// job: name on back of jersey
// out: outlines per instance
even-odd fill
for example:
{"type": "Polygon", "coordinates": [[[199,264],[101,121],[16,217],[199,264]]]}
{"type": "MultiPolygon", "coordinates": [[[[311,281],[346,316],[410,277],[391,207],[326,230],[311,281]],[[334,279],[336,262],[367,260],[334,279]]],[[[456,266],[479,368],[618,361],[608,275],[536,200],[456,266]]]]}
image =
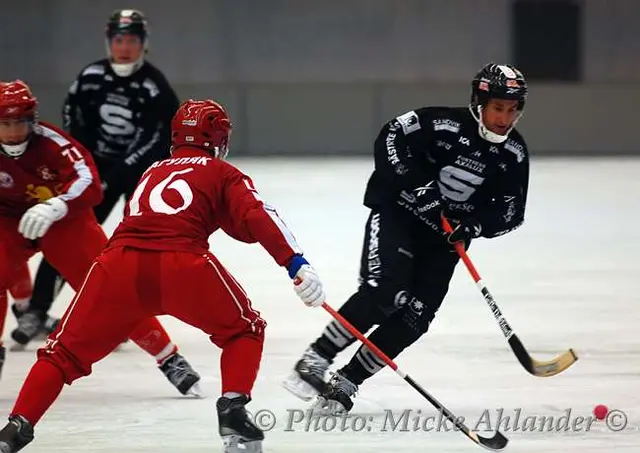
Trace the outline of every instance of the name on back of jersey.
{"type": "Polygon", "coordinates": [[[181,165],[197,165],[206,166],[213,158],[211,157],[200,156],[196,157],[185,157],[168,159],[154,162],[149,168],[149,170],[162,166],[181,165]]]}

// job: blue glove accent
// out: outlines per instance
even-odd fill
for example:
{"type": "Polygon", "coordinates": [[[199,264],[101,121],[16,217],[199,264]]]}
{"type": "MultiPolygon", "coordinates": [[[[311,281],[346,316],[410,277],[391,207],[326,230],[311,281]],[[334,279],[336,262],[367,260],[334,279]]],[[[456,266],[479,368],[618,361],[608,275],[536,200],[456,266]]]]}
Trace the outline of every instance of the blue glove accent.
{"type": "Polygon", "coordinates": [[[300,255],[294,255],[286,267],[289,275],[291,279],[294,279],[296,274],[303,265],[309,265],[308,261],[300,255]]]}

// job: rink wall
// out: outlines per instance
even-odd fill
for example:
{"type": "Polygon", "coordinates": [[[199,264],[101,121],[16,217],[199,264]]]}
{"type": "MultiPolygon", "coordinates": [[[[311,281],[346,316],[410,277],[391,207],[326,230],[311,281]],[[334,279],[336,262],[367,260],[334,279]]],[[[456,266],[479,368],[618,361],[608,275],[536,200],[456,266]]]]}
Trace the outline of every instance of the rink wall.
{"type": "MultiPolygon", "coordinates": [[[[233,153],[247,155],[284,154],[289,155],[370,153],[373,140],[383,122],[407,110],[426,105],[465,105],[469,101],[467,84],[388,84],[363,82],[350,84],[329,83],[321,84],[220,84],[176,85],[178,93],[182,98],[205,96],[212,96],[223,102],[229,109],[235,124],[232,140],[233,153]]],[[[640,154],[640,131],[639,127],[640,101],[640,86],[570,86],[555,84],[533,84],[530,99],[519,127],[529,144],[533,154],[587,155],[640,154]]],[[[42,101],[41,117],[59,122],[60,106],[66,89],[64,85],[38,85],[33,86],[42,101]]]]}
{"type": "Polygon", "coordinates": [[[469,80],[481,65],[490,61],[513,62],[523,69],[531,83],[529,103],[520,127],[535,153],[592,154],[634,154],[640,151],[636,122],[640,97],[640,0],[348,0],[301,1],[297,0],[182,0],[178,3],[153,0],[54,0],[4,1],[0,18],[0,79],[21,78],[31,84],[41,101],[41,117],[58,124],[62,100],[69,85],[84,65],[105,55],[103,30],[106,18],[115,8],[130,7],[142,9],[148,17],[151,31],[149,58],[167,74],[181,97],[214,97],[228,106],[236,126],[233,138],[234,152],[253,155],[278,154],[368,153],[379,126],[390,117],[423,105],[468,103],[469,80]]]}

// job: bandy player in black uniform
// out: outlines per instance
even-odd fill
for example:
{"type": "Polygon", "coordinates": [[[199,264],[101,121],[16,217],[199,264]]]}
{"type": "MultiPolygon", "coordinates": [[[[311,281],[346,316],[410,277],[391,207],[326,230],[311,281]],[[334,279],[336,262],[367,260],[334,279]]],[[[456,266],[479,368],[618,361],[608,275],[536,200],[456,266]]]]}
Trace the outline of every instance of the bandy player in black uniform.
{"type": "MultiPolygon", "coordinates": [[[[529,163],[527,147],[523,138],[514,128],[523,111],[527,94],[527,84],[522,74],[513,66],[488,64],[473,79],[470,105],[466,108],[427,107],[408,112],[392,120],[383,127],[375,142],[374,155],[375,169],[368,183],[364,203],[371,211],[367,222],[362,257],[359,289],[338,311],[363,334],[378,325],[368,338],[392,359],[426,333],[448,290],[450,281],[459,258],[452,244],[463,240],[467,249],[472,239],[480,237],[493,238],[514,230],[523,224],[529,179],[529,163]],[[454,230],[450,235],[444,232],[441,221],[442,214],[452,222],[454,230]]],[[[284,384],[287,389],[303,399],[310,399],[319,392],[316,408],[333,413],[347,411],[353,407],[352,398],[362,383],[386,365],[363,344],[348,363],[325,384],[325,373],[337,355],[356,340],[339,322],[332,321],[305,352],[284,384]]]]}
{"type": "MultiPolygon", "coordinates": [[[[179,105],[179,100],[163,73],[145,59],[148,42],[148,31],[146,18],[142,12],[137,10],[117,10],[110,15],[106,27],[106,41],[109,57],[94,62],[84,67],[70,88],[63,107],[63,128],[91,151],[98,168],[104,188],[104,201],[94,210],[98,221],[103,223],[122,196],[129,198],[143,172],[154,162],[168,157],[170,144],[170,122],[179,105]]],[[[53,327],[47,313],[64,283],[55,269],[43,259],[36,275],[33,294],[26,313],[20,313],[13,307],[18,319],[18,327],[10,334],[19,345],[25,345],[42,331],[51,331],[53,327]]]]}

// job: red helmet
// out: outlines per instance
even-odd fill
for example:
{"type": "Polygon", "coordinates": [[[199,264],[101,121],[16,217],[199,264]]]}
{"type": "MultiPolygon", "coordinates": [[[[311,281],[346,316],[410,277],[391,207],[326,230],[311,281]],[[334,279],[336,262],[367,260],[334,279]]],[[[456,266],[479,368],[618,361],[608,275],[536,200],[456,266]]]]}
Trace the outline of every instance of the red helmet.
{"type": "Polygon", "coordinates": [[[229,139],[232,129],[232,125],[225,109],[219,104],[212,100],[199,101],[191,99],[181,104],[173,118],[171,126],[172,132],[172,146],[174,150],[181,146],[190,146],[203,148],[211,152],[216,158],[224,159],[228,152],[229,139]]]}
{"type": "Polygon", "coordinates": [[[25,118],[34,120],[36,115],[37,101],[27,84],[20,80],[16,80],[11,82],[4,82],[0,83],[0,118],[14,118],[18,119],[25,118]]]}

